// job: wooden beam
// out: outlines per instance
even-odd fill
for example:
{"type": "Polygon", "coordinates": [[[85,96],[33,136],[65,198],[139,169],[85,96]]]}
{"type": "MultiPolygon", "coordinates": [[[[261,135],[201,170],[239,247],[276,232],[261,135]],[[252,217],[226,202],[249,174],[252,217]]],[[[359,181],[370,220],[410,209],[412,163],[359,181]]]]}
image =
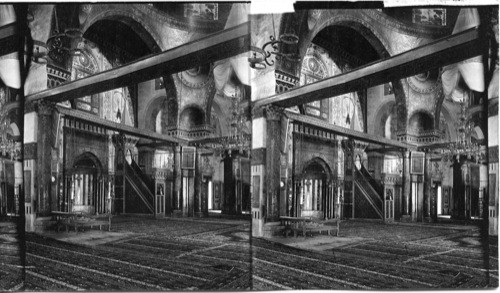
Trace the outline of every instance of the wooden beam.
{"type": "Polygon", "coordinates": [[[252,107],[260,107],[271,104],[283,107],[290,107],[328,98],[382,84],[454,63],[482,54],[484,50],[484,40],[480,38],[478,28],[473,28],[463,32],[447,37],[383,60],[371,63],[357,69],[310,84],[295,88],[283,93],[254,101],[252,107]]]}
{"type": "Polygon", "coordinates": [[[15,52],[17,52],[19,48],[19,36],[16,23],[13,23],[0,27],[0,56],[6,55],[15,52]]]}
{"type": "Polygon", "coordinates": [[[310,116],[293,112],[286,110],[285,113],[288,118],[294,121],[299,122],[306,124],[328,131],[334,132],[334,133],[361,141],[378,144],[379,145],[390,146],[399,149],[407,149],[416,150],[418,146],[411,144],[397,141],[378,136],[349,129],[323,121],[323,120],[310,116]]]}
{"type": "Polygon", "coordinates": [[[117,123],[104,119],[92,114],[88,114],[81,111],[66,108],[58,106],[57,109],[62,115],[82,120],[87,122],[92,123],[104,128],[111,130],[117,131],[137,137],[142,138],[150,139],[154,141],[164,142],[170,144],[187,144],[187,141],[179,138],[173,137],[167,135],[161,134],[148,130],[142,129],[138,129],[134,127],[122,124],[117,123]]]}
{"type": "Polygon", "coordinates": [[[16,23],[11,23],[0,27],[0,40],[16,35],[17,35],[17,27],[16,23]]]}
{"type": "Polygon", "coordinates": [[[370,148],[370,147],[366,149],[365,150],[366,153],[374,152],[379,153],[388,153],[399,152],[402,150],[399,148],[391,147],[387,147],[383,146],[385,147],[375,148],[370,148]]]}
{"type": "Polygon", "coordinates": [[[160,53],[142,58],[132,63],[65,84],[27,96],[25,102],[32,102],[44,100],[48,100],[54,102],[60,102],[103,92],[117,88],[150,80],[160,77],[189,69],[194,67],[230,57],[248,51],[250,42],[249,21],[242,24],[160,53]]]}

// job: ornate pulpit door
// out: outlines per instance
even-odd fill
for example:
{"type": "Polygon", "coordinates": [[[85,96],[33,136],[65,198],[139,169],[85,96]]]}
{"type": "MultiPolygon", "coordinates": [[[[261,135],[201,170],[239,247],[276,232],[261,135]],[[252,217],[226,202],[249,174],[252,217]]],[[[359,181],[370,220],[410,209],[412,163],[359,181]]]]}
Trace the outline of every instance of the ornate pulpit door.
{"type": "Polygon", "coordinates": [[[155,193],[155,217],[157,218],[161,218],[165,216],[165,183],[163,182],[156,182],[155,193]]]}

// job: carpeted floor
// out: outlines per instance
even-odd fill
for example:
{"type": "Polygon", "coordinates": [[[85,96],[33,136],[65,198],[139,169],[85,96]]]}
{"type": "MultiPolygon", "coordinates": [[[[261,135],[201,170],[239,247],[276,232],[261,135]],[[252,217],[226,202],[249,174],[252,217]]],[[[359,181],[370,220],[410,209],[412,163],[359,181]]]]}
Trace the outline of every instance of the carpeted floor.
{"type": "Polygon", "coordinates": [[[419,224],[388,224],[372,221],[346,221],[341,223],[339,236],[313,236],[285,239],[279,236],[272,239],[250,238],[250,222],[241,220],[215,219],[167,219],[157,220],[144,218],[118,217],[113,219],[112,232],[92,231],[27,234],[26,241],[27,254],[26,289],[32,291],[71,291],[76,290],[113,291],[218,290],[331,289],[469,289],[498,287],[498,249],[497,238],[490,237],[488,245],[483,245],[478,226],[419,224]]]}
{"type": "Polygon", "coordinates": [[[0,222],[0,291],[17,291],[23,288],[24,283],[23,282],[24,277],[22,267],[23,263],[21,257],[22,253],[21,248],[22,245],[17,228],[16,218],[12,219],[1,219],[0,222]]]}
{"type": "Polygon", "coordinates": [[[490,243],[486,246],[489,251],[485,251],[477,226],[449,226],[427,224],[407,225],[365,221],[351,221],[341,222],[339,238],[347,240],[332,239],[333,248],[329,248],[325,236],[317,236],[283,242],[283,238],[277,237],[273,239],[252,239],[253,265],[253,289],[258,290],[293,289],[376,289],[380,290],[429,289],[478,289],[498,286],[498,246],[496,238],[490,238],[490,243]],[[322,237],[320,241],[314,241],[317,237],[322,237]],[[299,249],[296,244],[301,244],[299,249]]]}
{"type": "Polygon", "coordinates": [[[30,267],[26,272],[26,289],[38,291],[107,290],[133,291],[168,290],[211,290],[215,289],[234,290],[251,289],[250,266],[251,262],[248,238],[250,234],[249,222],[219,220],[201,221],[169,219],[158,220],[139,218],[114,218],[111,233],[123,235],[107,242],[96,236],[100,231],[68,232],[61,232],[59,236],[64,235],[66,242],[35,234],[28,234],[26,239],[27,251],[27,262],[30,267]],[[76,243],[70,239],[79,239],[84,245],[76,243]]]}

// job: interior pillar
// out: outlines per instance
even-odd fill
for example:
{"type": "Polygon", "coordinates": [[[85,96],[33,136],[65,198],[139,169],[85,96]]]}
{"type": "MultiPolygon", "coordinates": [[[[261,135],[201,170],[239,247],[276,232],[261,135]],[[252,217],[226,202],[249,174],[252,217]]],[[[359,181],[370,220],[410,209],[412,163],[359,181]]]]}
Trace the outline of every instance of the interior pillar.
{"type": "Polygon", "coordinates": [[[428,222],[432,222],[431,215],[431,203],[433,195],[432,184],[432,176],[431,178],[432,167],[430,159],[430,154],[425,154],[424,181],[424,221],[428,222]]]}
{"type": "Polygon", "coordinates": [[[350,139],[341,141],[342,147],[344,151],[344,189],[343,204],[344,209],[342,214],[344,218],[354,218],[354,173],[354,140],[350,139]]]}
{"type": "Polygon", "coordinates": [[[280,173],[281,141],[280,131],[281,132],[280,122],[282,109],[274,106],[270,106],[265,109],[265,114],[267,125],[266,165],[266,189],[265,191],[267,195],[266,210],[266,219],[273,221],[278,220],[280,207],[280,173]]]}
{"type": "Polygon", "coordinates": [[[230,151],[225,153],[223,160],[224,172],[224,203],[222,211],[225,214],[233,215],[236,214],[236,193],[235,178],[233,162],[233,157],[230,151]]]}
{"type": "Polygon", "coordinates": [[[403,213],[401,219],[403,221],[410,221],[410,211],[411,207],[410,202],[411,183],[410,172],[410,151],[404,151],[402,155],[403,155],[403,162],[402,185],[402,202],[403,208],[402,206],[403,213]]]}
{"type": "Polygon", "coordinates": [[[264,118],[262,109],[253,109],[252,114],[252,120],[251,163],[251,201],[252,223],[252,237],[261,237],[264,235],[265,209],[266,198],[264,194],[266,169],[265,165],[266,161],[266,146],[267,142],[266,133],[266,119],[264,118]]]}
{"type": "Polygon", "coordinates": [[[42,102],[37,103],[38,123],[37,163],[37,169],[38,191],[37,189],[38,207],[37,212],[42,215],[49,215],[51,210],[56,210],[57,200],[51,196],[52,194],[51,190],[52,185],[51,180],[51,158],[53,137],[52,126],[52,113],[54,110],[54,104],[49,102],[42,102]]]}
{"type": "Polygon", "coordinates": [[[125,196],[126,192],[125,187],[125,150],[125,136],[122,134],[113,135],[112,140],[115,147],[115,168],[114,191],[115,196],[114,199],[114,207],[117,214],[125,213],[125,196]]]}
{"type": "Polygon", "coordinates": [[[173,216],[180,216],[182,213],[182,181],[181,158],[181,146],[175,146],[174,155],[173,178],[174,176],[174,189],[172,201],[173,216]]]}

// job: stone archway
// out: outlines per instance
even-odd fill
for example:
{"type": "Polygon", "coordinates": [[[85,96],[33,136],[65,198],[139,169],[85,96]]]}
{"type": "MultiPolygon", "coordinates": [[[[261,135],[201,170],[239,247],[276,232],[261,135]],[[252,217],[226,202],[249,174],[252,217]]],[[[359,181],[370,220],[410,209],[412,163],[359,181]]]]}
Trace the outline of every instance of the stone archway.
{"type": "Polygon", "coordinates": [[[179,116],[179,128],[182,129],[186,130],[190,130],[205,123],[205,114],[203,110],[198,106],[193,104],[193,105],[186,106],[180,113],[179,116]]]}
{"type": "Polygon", "coordinates": [[[85,22],[80,26],[83,32],[87,31],[94,24],[102,20],[109,20],[118,21],[130,27],[130,29],[136,33],[146,44],[153,54],[163,51],[160,47],[161,43],[161,37],[155,30],[139,17],[131,9],[130,11],[117,6],[116,9],[100,10],[96,11],[90,4],[82,5],[80,14],[85,14],[86,16],[85,22]]]}
{"type": "Polygon", "coordinates": [[[325,161],[319,157],[315,157],[305,164],[300,177],[295,179],[295,185],[300,187],[296,189],[292,214],[296,216],[306,216],[320,219],[324,219],[327,215],[332,214],[333,208],[333,192],[331,185],[332,174],[331,169],[325,161]]]}
{"type": "Polygon", "coordinates": [[[103,172],[102,165],[98,158],[92,153],[86,152],[76,157],[71,170],[67,175],[65,193],[60,201],[62,201],[62,206],[67,206],[67,210],[70,212],[83,212],[91,214],[98,212],[101,213],[106,211],[106,203],[105,180],[103,180],[103,172]]]}
{"type": "MultiPolygon", "coordinates": [[[[309,46],[319,34],[326,30],[336,27],[351,30],[368,43],[372,50],[376,52],[377,58],[373,60],[364,61],[367,63],[399,53],[391,44],[392,40],[390,36],[386,35],[381,27],[376,25],[381,18],[378,12],[372,11],[352,10],[332,9],[330,10],[305,10],[291,14],[285,14],[282,16],[279,30],[280,34],[291,33],[296,34],[299,38],[298,44],[294,45],[287,45],[282,47],[283,53],[297,52],[301,61],[294,64],[285,58],[277,60],[276,71],[281,71],[287,74],[296,76],[299,79],[300,67],[309,46]]],[[[397,129],[405,129],[407,116],[406,106],[407,104],[405,91],[403,89],[403,84],[401,80],[393,80],[392,84],[397,106],[397,129]]],[[[368,113],[362,113],[368,117],[368,113]]],[[[359,63],[357,66],[364,65],[359,63]]]]}

